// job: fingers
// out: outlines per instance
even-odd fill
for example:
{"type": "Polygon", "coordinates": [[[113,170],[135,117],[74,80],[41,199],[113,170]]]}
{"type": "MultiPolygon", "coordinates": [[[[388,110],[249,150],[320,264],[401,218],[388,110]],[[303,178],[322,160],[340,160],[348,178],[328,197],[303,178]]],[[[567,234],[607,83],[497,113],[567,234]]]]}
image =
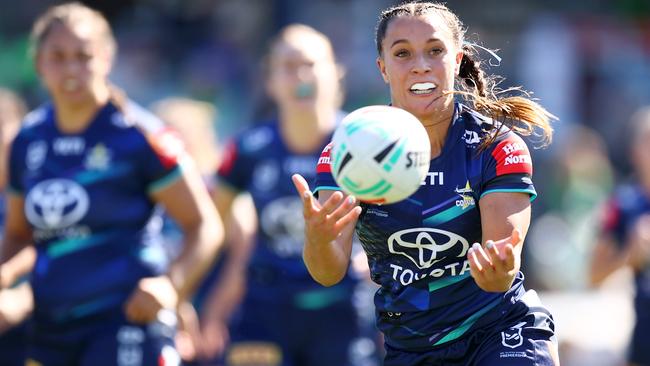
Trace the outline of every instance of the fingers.
{"type": "Polygon", "coordinates": [[[315,205],[314,205],[312,192],[310,191],[309,186],[305,179],[299,174],[294,174],[291,179],[300,197],[303,202],[303,213],[306,219],[307,218],[314,214],[315,210],[315,205]]]}
{"type": "Polygon", "coordinates": [[[468,257],[470,264],[470,270],[474,278],[481,278],[489,276],[493,274],[495,270],[492,264],[492,262],[489,256],[481,246],[479,243],[475,243],[468,252],[468,257]]]}
{"type": "Polygon", "coordinates": [[[341,232],[345,226],[354,222],[357,220],[362,211],[362,207],[356,206],[358,207],[355,207],[346,214],[340,219],[337,221],[335,225],[335,229],[337,232],[341,232]]]}
{"type": "Polygon", "coordinates": [[[337,210],[346,205],[348,200],[342,205],[340,205],[344,197],[342,193],[337,191],[333,193],[327,201],[322,205],[321,210],[324,216],[330,215],[337,210]]]}
{"type": "Polygon", "coordinates": [[[291,178],[294,185],[298,193],[301,197],[304,195],[305,191],[310,191],[309,185],[308,184],[306,180],[299,174],[293,174],[291,178]]]}

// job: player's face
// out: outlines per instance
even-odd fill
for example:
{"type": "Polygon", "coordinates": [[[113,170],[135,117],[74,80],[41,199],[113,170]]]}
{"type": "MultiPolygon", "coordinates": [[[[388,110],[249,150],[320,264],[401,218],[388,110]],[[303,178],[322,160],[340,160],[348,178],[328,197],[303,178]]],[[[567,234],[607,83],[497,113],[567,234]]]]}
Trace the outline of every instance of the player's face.
{"type": "Polygon", "coordinates": [[[338,70],[330,50],[325,43],[317,39],[305,37],[298,37],[278,43],[272,50],[269,61],[269,77],[267,86],[269,93],[281,110],[290,111],[313,111],[321,105],[329,108],[336,107],[338,96],[339,79],[338,70]]]}
{"type": "Polygon", "coordinates": [[[90,22],[81,22],[73,25],[56,24],[46,36],[37,52],[36,66],[42,80],[55,102],[69,104],[76,104],[88,102],[99,88],[106,87],[106,82],[111,66],[111,57],[109,48],[98,33],[97,28],[90,22]]]}
{"type": "Polygon", "coordinates": [[[450,30],[436,14],[415,17],[409,16],[400,16],[390,21],[382,45],[383,55],[376,60],[381,73],[384,79],[390,86],[392,103],[396,106],[407,110],[422,120],[453,107],[453,96],[445,93],[454,90],[454,78],[458,71],[462,57],[462,53],[454,40],[450,30]]]}

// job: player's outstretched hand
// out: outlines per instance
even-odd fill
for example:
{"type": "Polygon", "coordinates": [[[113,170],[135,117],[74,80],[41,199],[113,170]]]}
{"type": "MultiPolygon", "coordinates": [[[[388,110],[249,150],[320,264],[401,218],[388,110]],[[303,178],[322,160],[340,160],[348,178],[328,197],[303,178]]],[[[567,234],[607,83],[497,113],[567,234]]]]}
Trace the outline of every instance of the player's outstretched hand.
{"type": "Polygon", "coordinates": [[[355,221],[359,216],[361,212],[361,208],[356,205],[356,199],[352,196],[345,197],[341,192],[335,192],[321,205],[313,196],[308,184],[304,178],[299,174],[295,174],[291,177],[295,187],[303,202],[303,214],[305,221],[305,235],[309,242],[315,245],[329,243],[336,239],[347,225],[355,221]]]}
{"type": "Polygon", "coordinates": [[[141,324],[145,324],[155,321],[160,310],[166,309],[175,310],[178,303],[178,294],[171,281],[165,274],[161,276],[142,278],[133,292],[127,301],[125,307],[125,312],[128,320],[135,323],[141,324]]]}
{"type": "Polygon", "coordinates": [[[467,256],[469,261],[471,274],[479,287],[485,291],[490,292],[505,292],[510,288],[520,267],[520,251],[515,250],[517,246],[522,245],[523,239],[519,229],[514,229],[509,237],[497,241],[487,240],[484,248],[477,242],[468,250],[467,256]]]}

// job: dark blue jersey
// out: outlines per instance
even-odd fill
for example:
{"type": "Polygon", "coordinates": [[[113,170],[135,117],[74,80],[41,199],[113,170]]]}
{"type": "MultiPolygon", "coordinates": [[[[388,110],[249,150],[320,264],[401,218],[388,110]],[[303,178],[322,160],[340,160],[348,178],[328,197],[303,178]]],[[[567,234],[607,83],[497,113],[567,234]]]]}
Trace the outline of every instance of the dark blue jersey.
{"type": "Polygon", "coordinates": [[[183,148],[176,136],[157,119],[133,103],[127,104],[124,111],[109,103],[99,110],[87,128],[80,133],[64,133],[58,129],[53,105],[46,105],[29,114],[11,149],[10,162],[10,193],[24,196],[26,217],[33,229],[34,242],[37,249],[37,260],[31,279],[36,306],[34,319],[49,322],[65,322],[120,309],[140,278],[162,274],[166,262],[157,225],[148,225],[154,213],[154,204],[149,194],[166,186],[180,176],[179,155],[183,148]]]}
{"type": "MultiPolygon", "coordinates": [[[[368,256],[372,279],[381,286],[375,296],[379,328],[384,332],[387,344],[400,349],[429,349],[461,337],[470,329],[489,323],[500,316],[513,298],[523,295],[522,278],[521,274],[507,293],[488,293],[478,287],[470,274],[467,252],[472,243],[482,241],[481,219],[479,208],[480,198],[492,192],[524,192],[534,197],[536,193],[531,180],[532,166],[528,149],[522,139],[512,132],[503,133],[490,147],[479,149],[487,125],[493,121],[462,105],[458,104],[441,154],[430,162],[429,171],[419,190],[404,201],[386,205],[362,204],[363,210],[355,229],[368,256]]],[[[315,190],[339,190],[329,170],[329,148],[326,148],[317,167],[318,176],[315,190]]]]}
{"type": "Polygon", "coordinates": [[[245,131],[228,144],[223,162],[218,172],[218,179],[237,191],[249,192],[253,199],[259,218],[259,228],[256,239],[256,245],[249,264],[250,275],[249,294],[270,301],[288,301],[311,302],[311,299],[300,300],[300,292],[322,288],[309,275],[302,259],[302,253],[304,238],[304,223],[302,215],[302,203],[296,192],[291,180],[291,174],[298,173],[302,175],[309,181],[313,181],[315,177],[314,167],[318,161],[320,153],[329,140],[324,141],[322,146],[312,152],[306,153],[295,153],[288,148],[281,137],[277,121],[259,125],[245,131]]]}
{"type": "MultiPolygon", "coordinates": [[[[644,215],[650,215],[650,198],[640,185],[624,185],[618,188],[610,199],[605,207],[604,221],[602,227],[603,232],[612,236],[615,240],[619,250],[623,250],[629,243],[629,236],[640,217],[644,215]]],[[[650,262],[645,267],[645,268],[635,273],[635,285],[636,291],[635,304],[635,308],[637,316],[637,321],[642,320],[650,330],[650,313],[647,312],[650,307],[650,262]]]]}

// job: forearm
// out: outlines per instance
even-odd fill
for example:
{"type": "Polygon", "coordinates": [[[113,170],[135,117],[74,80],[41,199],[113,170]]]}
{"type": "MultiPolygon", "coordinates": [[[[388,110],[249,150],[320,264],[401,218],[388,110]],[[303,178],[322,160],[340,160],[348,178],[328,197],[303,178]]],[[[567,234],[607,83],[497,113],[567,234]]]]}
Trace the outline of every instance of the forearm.
{"type": "Polygon", "coordinates": [[[629,258],[632,254],[629,246],[623,251],[618,250],[616,243],[611,237],[605,236],[600,239],[593,249],[589,267],[588,279],[591,286],[596,286],[601,284],[609,275],[628,264],[629,258]]]}
{"type": "Polygon", "coordinates": [[[328,243],[320,243],[306,238],[303,254],[303,259],[312,277],[319,283],[325,286],[331,286],[341,281],[344,277],[347,271],[350,259],[352,240],[339,237],[339,239],[328,243]]]}
{"type": "Polygon", "coordinates": [[[0,287],[5,288],[12,286],[18,279],[32,271],[36,258],[36,250],[31,246],[26,246],[15,255],[0,266],[0,287]]]}
{"type": "Polygon", "coordinates": [[[246,288],[246,279],[247,279],[245,267],[227,266],[221,273],[217,285],[212,292],[205,305],[203,314],[206,319],[213,319],[224,323],[228,322],[235,310],[241,302],[246,288]]]}
{"type": "Polygon", "coordinates": [[[170,266],[168,275],[174,286],[178,292],[180,299],[187,299],[194,291],[198,283],[214,260],[223,240],[223,232],[218,225],[211,225],[207,223],[201,223],[195,227],[184,231],[184,241],[183,250],[177,258],[170,266]]]}

